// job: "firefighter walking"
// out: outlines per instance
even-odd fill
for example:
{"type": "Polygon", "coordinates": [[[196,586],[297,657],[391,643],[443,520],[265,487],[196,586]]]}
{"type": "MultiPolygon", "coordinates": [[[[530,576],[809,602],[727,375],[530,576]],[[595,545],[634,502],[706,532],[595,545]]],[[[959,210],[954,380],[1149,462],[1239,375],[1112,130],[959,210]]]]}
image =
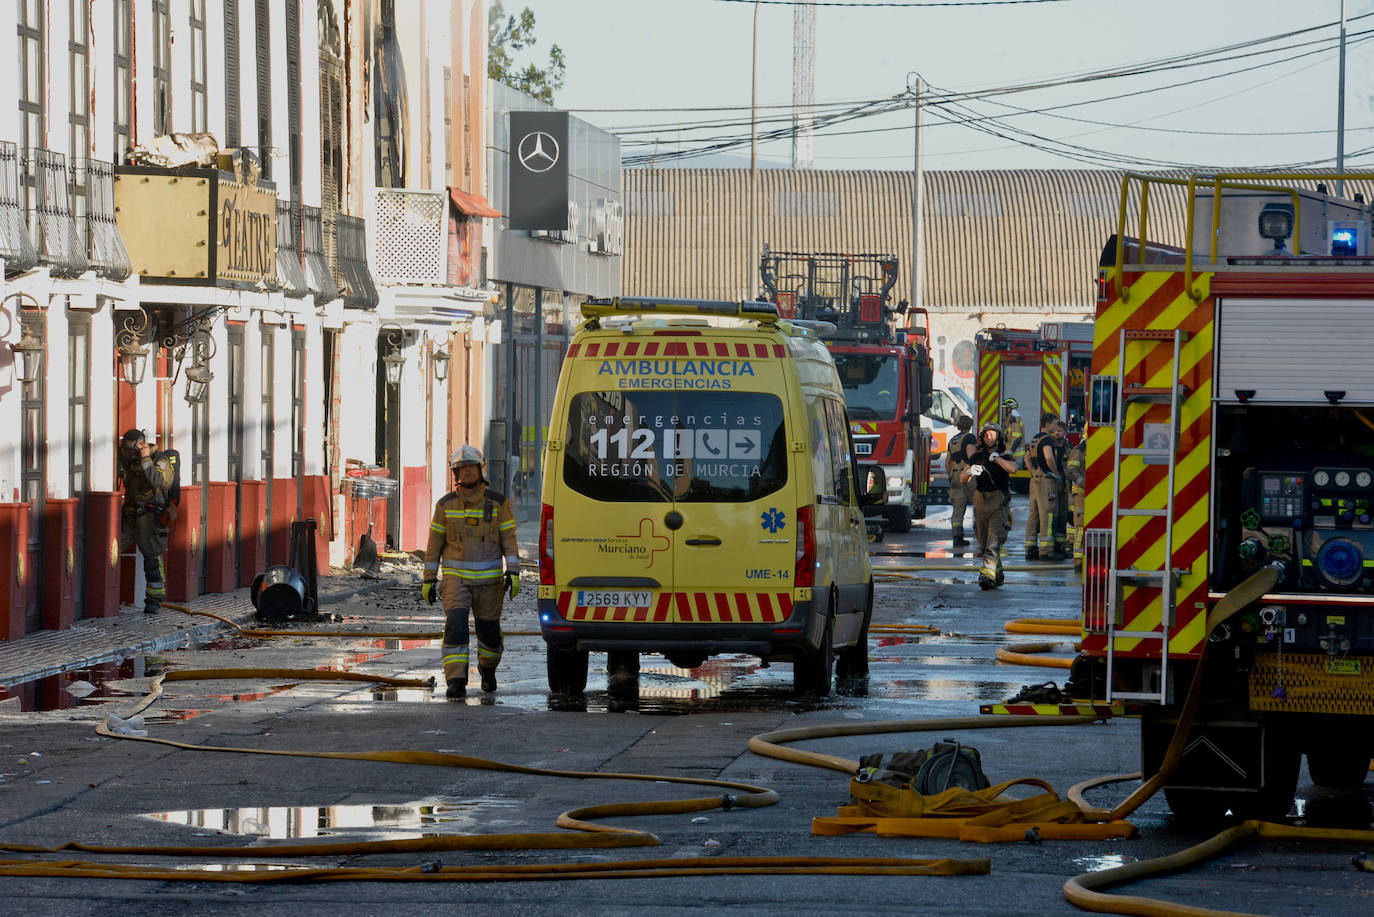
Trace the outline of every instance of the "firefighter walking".
{"type": "Polygon", "coordinates": [[[474,620],[477,642],[478,670],[483,692],[494,692],[497,687],[495,673],[504,649],[500,620],[505,590],[514,599],[520,588],[516,524],[508,498],[488,486],[483,473],[484,455],[472,445],[464,445],[450,458],[456,489],[442,497],[435,506],[425,558],[422,598],[431,605],[439,597],[446,617],[441,653],[448,698],[459,698],[466,694],[469,665],[469,612],[474,620]]]}
{"type": "Polygon", "coordinates": [[[1054,528],[1061,503],[1058,498],[1060,471],[1055,436],[1058,419],[1051,411],[1041,414],[1040,430],[1030,442],[1026,455],[1026,467],[1030,471],[1029,492],[1029,510],[1025,533],[1026,545],[1025,554],[1026,560],[1050,559],[1055,549],[1054,528]]]}
{"type": "Polygon", "coordinates": [[[121,554],[135,544],[141,555],[145,577],[145,593],[144,612],[151,614],[160,612],[166,593],[165,558],[174,511],[171,507],[169,494],[176,478],[175,459],[169,452],[153,453],[143,430],[131,429],[122,434],[120,448],[120,477],[124,492],[119,543],[121,554]]]}
{"type": "Polygon", "coordinates": [[[1001,548],[1006,539],[1010,521],[1010,476],[1016,467],[1010,457],[1000,424],[988,423],[980,429],[977,447],[970,457],[970,465],[962,472],[962,481],[975,483],[974,508],[974,529],[982,560],[978,585],[985,590],[995,588],[1003,582],[1001,548]]]}
{"type": "Polygon", "coordinates": [[[978,441],[971,431],[973,420],[969,415],[960,415],[955,422],[959,432],[950,439],[947,452],[947,467],[951,508],[951,520],[952,542],[954,547],[967,546],[970,542],[965,536],[964,521],[968,504],[972,501],[975,488],[973,483],[964,481],[963,472],[969,463],[969,455],[978,441]]]}

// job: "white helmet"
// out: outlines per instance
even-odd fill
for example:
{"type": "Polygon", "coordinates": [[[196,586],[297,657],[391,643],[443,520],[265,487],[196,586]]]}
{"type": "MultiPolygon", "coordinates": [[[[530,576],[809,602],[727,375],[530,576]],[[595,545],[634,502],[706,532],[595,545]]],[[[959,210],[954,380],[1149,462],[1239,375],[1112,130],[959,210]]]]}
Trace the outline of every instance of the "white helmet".
{"type": "Polygon", "coordinates": [[[474,446],[465,444],[452,454],[450,461],[450,467],[456,467],[465,464],[475,464],[481,467],[486,463],[482,452],[474,446]]]}

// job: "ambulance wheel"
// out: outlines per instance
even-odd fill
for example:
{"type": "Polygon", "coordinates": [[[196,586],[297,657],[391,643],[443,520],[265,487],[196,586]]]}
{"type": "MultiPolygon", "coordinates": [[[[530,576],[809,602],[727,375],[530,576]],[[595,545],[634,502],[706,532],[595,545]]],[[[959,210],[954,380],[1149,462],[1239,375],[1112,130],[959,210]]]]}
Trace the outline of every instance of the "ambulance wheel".
{"type": "Polygon", "coordinates": [[[799,696],[830,696],[834,669],[833,630],[836,601],[835,593],[832,587],[828,611],[822,632],[820,647],[814,650],[799,648],[793,657],[793,693],[799,696]]]}
{"type": "Polygon", "coordinates": [[[1308,770],[1313,784],[1345,790],[1356,790],[1363,786],[1368,775],[1371,755],[1368,746],[1344,747],[1332,743],[1309,749],[1307,753],[1308,770]]]}
{"type": "Polygon", "coordinates": [[[870,579],[867,589],[867,600],[860,632],[854,646],[836,651],[835,674],[838,683],[855,682],[867,678],[869,673],[868,638],[874,603],[874,584],[870,579]]]}
{"type": "Polygon", "coordinates": [[[546,647],[546,669],[550,691],[555,694],[580,694],[584,692],[587,680],[589,659],[587,650],[561,649],[550,645],[546,647]]]}
{"type": "Polygon", "coordinates": [[[897,534],[904,534],[910,532],[912,526],[913,512],[910,507],[902,506],[897,508],[895,512],[889,515],[887,521],[887,530],[897,534]]]}

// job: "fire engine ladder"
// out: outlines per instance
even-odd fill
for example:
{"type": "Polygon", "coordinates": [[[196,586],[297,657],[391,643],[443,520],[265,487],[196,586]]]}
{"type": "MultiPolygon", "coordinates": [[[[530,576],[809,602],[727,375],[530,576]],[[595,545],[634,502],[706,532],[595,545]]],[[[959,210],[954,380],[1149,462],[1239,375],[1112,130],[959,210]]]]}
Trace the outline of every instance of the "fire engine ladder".
{"type": "Polygon", "coordinates": [[[1110,604],[1107,619],[1107,700],[1168,701],[1168,633],[1174,621],[1178,574],[1171,568],[1174,524],[1174,498],[1180,406],[1187,393],[1180,383],[1180,349],[1189,334],[1183,330],[1145,330],[1121,329],[1119,339],[1115,423],[1115,445],[1111,541],[1108,592],[1110,604]],[[1117,637],[1160,642],[1159,691],[1118,692],[1113,690],[1115,645],[1117,637]],[[1162,569],[1117,568],[1122,519],[1129,517],[1157,517],[1165,520],[1162,569]],[[1121,476],[1123,457],[1137,456],[1151,464],[1167,463],[1167,480],[1163,508],[1125,507],[1121,505],[1121,476]],[[1126,385],[1127,343],[1140,342],[1150,347],[1172,342],[1171,380],[1168,388],[1152,388],[1139,384],[1126,385]],[[1168,440],[1165,448],[1147,443],[1140,447],[1123,447],[1127,406],[1143,402],[1169,404],[1168,440]],[[1160,622],[1158,628],[1146,630],[1123,629],[1123,589],[1127,586],[1160,591],[1160,622]]]}

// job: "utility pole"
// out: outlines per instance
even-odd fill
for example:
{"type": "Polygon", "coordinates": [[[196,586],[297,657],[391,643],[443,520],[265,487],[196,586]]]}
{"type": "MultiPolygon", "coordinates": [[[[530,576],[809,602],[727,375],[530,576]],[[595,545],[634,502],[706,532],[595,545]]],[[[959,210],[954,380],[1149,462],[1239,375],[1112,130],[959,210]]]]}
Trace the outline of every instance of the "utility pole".
{"type": "Polygon", "coordinates": [[[912,218],[912,238],[910,276],[909,306],[913,309],[923,307],[923,167],[921,153],[921,115],[924,80],[915,72],[907,74],[908,90],[912,95],[914,118],[913,167],[913,185],[911,206],[912,218]]]}
{"type": "MultiPolygon", "coordinates": [[[[743,289],[746,293],[754,287],[753,274],[756,264],[755,260],[758,249],[758,179],[757,156],[757,97],[759,0],[755,0],[753,15],[753,43],[752,66],[750,164],[749,187],[749,252],[745,269],[746,275],[743,289]]],[[[753,296],[745,295],[746,299],[753,296]]]]}
{"type": "Polygon", "coordinates": [[[815,7],[808,4],[797,4],[794,9],[793,62],[793,124],[792,165],[794,169],[814,169],[814,159],[815,33],[815,7]]]}
{"type": "MultiPolygon", "coordinates": [[[[1339,176],[1344,174],[1344,133],[1345,111],[1346,44],[1347,28],[1345,0],[1340,0],[1340,36],[1339,59],[1338,115],[1336,169],[1339,176]]],[[[1344,180],[1338,176],[1335,184],[1337,197],[1344,197],[1344,180]]]]}

